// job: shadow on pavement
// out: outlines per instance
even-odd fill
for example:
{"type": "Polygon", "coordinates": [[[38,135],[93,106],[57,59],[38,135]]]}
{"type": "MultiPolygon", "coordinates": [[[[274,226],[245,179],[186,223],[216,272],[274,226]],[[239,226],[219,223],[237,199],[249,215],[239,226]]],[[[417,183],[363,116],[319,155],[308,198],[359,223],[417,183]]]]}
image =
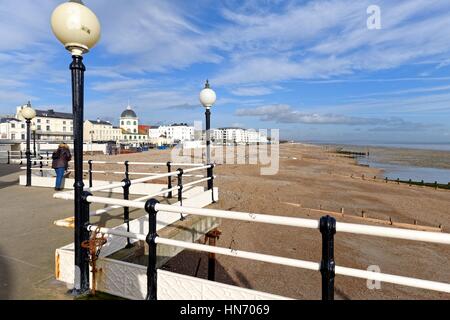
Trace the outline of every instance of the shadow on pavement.
{"type": "Polygon", "coordinates": [[[22,171],[20,170],[21,166],[19,165],[14,165],[0,164],[0,177],[6,176],[11,174],[14,173],[22,171]]]}
{"type": "Polygon", "coordinates": [[[0,300],[6,300],[10,299],[10,293],[12,288],[11,279],[11,270],[7,260],[2,256],[2,252],[3,252],[0,247],[0,300]]]}

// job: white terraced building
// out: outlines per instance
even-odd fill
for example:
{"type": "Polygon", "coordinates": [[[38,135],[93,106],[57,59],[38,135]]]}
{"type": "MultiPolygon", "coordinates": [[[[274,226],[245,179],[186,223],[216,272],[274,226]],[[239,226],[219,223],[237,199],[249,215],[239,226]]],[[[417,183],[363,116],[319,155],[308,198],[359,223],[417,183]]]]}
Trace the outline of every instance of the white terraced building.
{"type": "Polygon", "coordinates": [[[193,126],[189,126],[186,124],[174,124],[170,126],[163,126],[159,127],[159,129],[160,133],[166,136],[166,138],[174,143],[186,141],[190,141],[194,140],[194,135],[195,129],[193,126]]]}
{"type": "MultiPolygon", "coordinates": [[[[71,113],[59,112],[50,109],[48,110],[36,110],[36,118],[32,120],[32,124],[36,126],[36,140],[50,142],[68,142],[73,140],[73,116],[71,113]]],[[[25,119],[21,115],[21,111],[26,105],[18,107],[17,106],[15,118],[21,121],[25,124],[25,119]]]]}
{"type": "Polygon", "coordinates": [[[260,132],[253,129],[248,129],[232,127],[227,128],[211,129],[211,138],[214,143],[223,144],[235,143],[240,144],[249,144],[264,143],[268,143],[268,139],[266,135],[260,132]]]}
{"type": "Polygon", "coordinates": [[[122,129],[113,126],[109,121],[105,121],[98,119],[96,120],[86,120],[84,123],[84,141],[95,142],[101,142],[116,141],[121,140],[122,136],[122,129]]]}
{"type": "Polygon", "coordinates": [[[14,118],[9,117],[0,119],[0,139],[4,140],[17,141],[22,141],[26,139],[26,123],[14,118]]]}

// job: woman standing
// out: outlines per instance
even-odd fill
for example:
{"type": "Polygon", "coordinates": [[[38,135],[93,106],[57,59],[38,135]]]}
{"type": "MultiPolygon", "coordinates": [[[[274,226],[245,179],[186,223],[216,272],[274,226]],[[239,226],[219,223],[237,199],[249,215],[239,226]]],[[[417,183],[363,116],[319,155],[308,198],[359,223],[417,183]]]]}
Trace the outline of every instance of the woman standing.
{"type": "Polygon", "coordinates": [[[68,169],[68,164],[71,160],[72,157],[69,149],[68,145],[64,144],[60,144],[57,150],[53,153],[52,158],[53,159],[52,164],[52,168],[55,169],[56,175],[56,180],[55,191],[59,191],[63,190],[62,186],[62,180],[64,176],[65,171],[68,169]]]}

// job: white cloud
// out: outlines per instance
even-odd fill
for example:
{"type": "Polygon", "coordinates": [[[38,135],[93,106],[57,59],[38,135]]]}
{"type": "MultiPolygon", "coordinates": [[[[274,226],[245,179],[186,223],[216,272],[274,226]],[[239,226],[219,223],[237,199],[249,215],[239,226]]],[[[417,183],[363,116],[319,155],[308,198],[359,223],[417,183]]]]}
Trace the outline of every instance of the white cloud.
{"type": "Polygon", "coordinates": [[[231,52],[231,65],[227,65],[213,80],[221,84],[245,83],[250,84],[296,79],[319,79],[356,73],[362,71],[373,71],[393,68],[432,57],[439,61],[445,60],[450,52],[450,20],[448,16],[450,9],[450,2],[438,0],[378,1],[382,11],[383,28],[379,30],[368,30],[366,26],[366,8],[372,1],[329,0],[309,2],[302,4],[292,4],[278,13],[261,14],[225,12],[226,17],[233,22],[232,26],[224,30],[219,38],[223,40],[223,47],[231,52]]]}
{"type": "Polygon", "coordinates": [[[239,87],[232,90],[231,91],[232,94],[238,96],[259,96],[268,95],[272,93],[274,91],[270,88],[266,87],[239,87]]]}
{"type": "Polygon", "coordinates": [[[307,113],[296,110],[288,105],[282,105],[273,105],[261,106],[256,108],[240,109],[236,111],[236,116],[243,116],[258,117],[260,121],[268,121],[277,123],[292,124],[328,125],[368,126],[377,126],[376,130],[401,131],[408,131],[414,129],[422,129],[426,128],[424,125],[407,121],[397,117],[383,118],[378,118],[358,117],[328,113],[307,113]]]}

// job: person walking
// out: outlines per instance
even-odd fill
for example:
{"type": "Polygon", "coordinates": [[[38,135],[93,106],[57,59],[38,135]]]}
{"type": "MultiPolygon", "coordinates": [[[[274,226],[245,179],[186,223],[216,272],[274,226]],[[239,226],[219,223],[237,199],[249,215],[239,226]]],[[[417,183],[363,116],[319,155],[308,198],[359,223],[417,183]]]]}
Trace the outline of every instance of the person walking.
{"type": "Polygon", "coordinates": [[[52,158],[52,167],[56,173],[56,180],[55,191],[59,191],[63,190],[62,186],[62,182],[65,172],[68,168],[68,165],[72,157],[68,145],[64,144],[60,144],[57,150],[53,153],[52,158]]]}

